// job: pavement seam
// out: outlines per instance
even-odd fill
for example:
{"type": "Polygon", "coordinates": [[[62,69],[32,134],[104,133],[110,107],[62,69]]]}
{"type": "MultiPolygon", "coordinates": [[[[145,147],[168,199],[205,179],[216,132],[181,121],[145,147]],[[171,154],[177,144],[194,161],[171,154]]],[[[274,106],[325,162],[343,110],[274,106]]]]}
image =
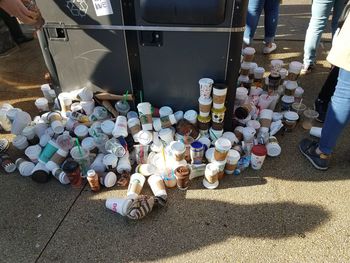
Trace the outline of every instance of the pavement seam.
{"type": "Polygon", "coordinates": [[[35,262],[39,262],[38,261],[42,255],[53,238],[63,223],[65,219],[68,215],[78,199],[81,195],[85,188],[87,184],[87,181],[80,191],[78,195],[77,195],[67,211],[59,223],[54,231],[45,245],[36,259],[35,262]]]}

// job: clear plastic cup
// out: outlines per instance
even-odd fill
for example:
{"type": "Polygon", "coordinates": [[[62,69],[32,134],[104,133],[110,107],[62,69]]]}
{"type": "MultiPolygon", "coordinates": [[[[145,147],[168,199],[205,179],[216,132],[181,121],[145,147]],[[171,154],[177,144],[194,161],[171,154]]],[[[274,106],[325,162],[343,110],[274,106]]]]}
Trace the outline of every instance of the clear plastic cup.
{"type": "Polygon", "coordinates": [[[71,149],[70,153],[73,159],[77,162],[78,162],[81,168],[83,175],[86,176],[90,166],[90,162],[89,151],[86,150],[81,147],[76,146],[71,149]]]}
{"type": "Polygon", "coordinates": [[[314,110],[308,109],[303,112],[304,118],[302,125],[302,126],[305,130],[309,130],[313,127],[314,121],[319,115],[319,113],[318,112],[314,110]]]}

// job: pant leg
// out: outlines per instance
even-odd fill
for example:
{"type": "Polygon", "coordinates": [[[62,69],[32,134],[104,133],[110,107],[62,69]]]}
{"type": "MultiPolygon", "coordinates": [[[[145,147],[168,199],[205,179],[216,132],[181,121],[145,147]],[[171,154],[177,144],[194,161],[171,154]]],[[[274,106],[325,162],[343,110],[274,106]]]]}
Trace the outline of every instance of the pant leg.
{"type": "Polygon", "coordinates": [[[0,15],[9,29],[11,35],[15,41],[19,38],[23,37],[24,36],[19,24],[16,18],[9,15],[3,10],[0,7],[0,15]]]}
{"type": "Polygon", "coordinates": [[[265,0],[249,0],[247,13],[246,22],[246,28],[244,34],[243,40],[246,45],[250,45],[251,44],[255,34],[259,20],[260,17],[263,9],[265,0]]]}
{"type": "Polygon", "coordinates": [[[340,68],[338,82],[333,96],[332,97],[330,106],[328,109],[325,122],[322,131],[320,142],[320,149],[323,153],[327,154],[331,154],[334,147],[338,138],[345,127],[349,123],[350,119],[350,72],[340,68]]]}
{"type": "Polygon", "coordinates": [[[333,95],[337,84],[339,72],[339,68],[335,66],[334,66],[330,72],[318,96],[318,99],[322,100],[323,102],[328,103],[333,95]]]}
{"type": "Polygon", "coordinates": [[[338,21],[343,10],[345,6],[345,0],[335,0],[334,3],[333,7],[332,20],[331,29],[332,27],[332,36],[333,38],[334,34],[338,27],[338,21]]]}
{"type": "Polygon", "coordinates": [[[269,1],[265,1],[264,10],[265,17],[264,18],[265,33],[265,37],[264,39],[265,43],[270,43],[274,42],[274,38],[276,33],[278,23],[279,9],[280,1],[278,0],[267,0],[269,1]]]}
{"type": "Polygon", "coordinates": [[[304,46],[304,65],[308,66],[315,63],[317,46],[318,47],[320,42],[321,36],[325,28],[335,0],[314,0],[312,4],[312,14],[306,34],[304,46]]]}

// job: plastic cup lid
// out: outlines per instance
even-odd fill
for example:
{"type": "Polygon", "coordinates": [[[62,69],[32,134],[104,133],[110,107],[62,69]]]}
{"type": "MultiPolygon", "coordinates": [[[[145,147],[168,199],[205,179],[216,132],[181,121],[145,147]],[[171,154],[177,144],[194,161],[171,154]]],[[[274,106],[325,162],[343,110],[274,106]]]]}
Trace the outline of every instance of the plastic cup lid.
{"type": "Polygon", "coordinates": [[[266,156],[267,154],[267,150],[265,145],[254,145],[252,149],[252,153],[255,155],[260,156],[266,156]]]}
{"type": "Polygon", "coordinates": [[[111,134],[114,128],[114,124],[115,125],[113,121],[109,120],[106,120],[101,123],[101,128],[103,132],[107,134],[111,134]]]}
{"type": "Polygon", "coordinates": [[[78,136],[83,136],[87,134],[88,132],[88,128],[84,125],[79,125],[74,129],[74,133],[78,136]]]}
{"type": "Polygon", "coordinates": [[[147,145],[152,142],[153,135],[152,134],[150,131],[140,130],[142,131],[138,132],[136,136],[140,144],[145,145],[147,145]]]}
{"type": "Polygon", "coordinates": [[[273,121],[277,121],[282,119],[283,118],[283,114],[279,112],[274,112],[272,117],[273,121]]]}
{"type": "Polygon", "coordinates": [[[309,118],[315,118],[319,116],[319,113],[317,111],[309,109],[310,110],[305,110],[304,113],[305,116],[309,118]]]}
{"type": "Polygon", "coordinates": [[[159,113],[161,117],[163,116],[167,116],[173,114],[173,109],[172,111],[171,107],[167,106],[164,106],[159,109],[159,113]]]}
{"type": "Polygon", "coordinates": [[[104,178],[104,186],[108,188],[111,187],[112,187],[116,184],[117,178],[116,174],[112,172],[110,172],[106,174],[104,178]]]}
{"type": "Polygon", "coordinates": [[[288,111],[284,113],[284,117],[288,120],[293,121],[295,121],[299,119],[299,115],[295,112],[291,111],[288,111]]]}
{"type": "Polygon", "coordinates": [[[281,148],[279,144],[275,143],[270,143],[266,145],[267,153],[268,156],[275,157],[279,155],[280,155],[281,151],[281,148]]]}
{"type": "Polygon", "coordinates": [[[215,82],[211,79],[209,78],[202,78],[199,80],[199,84],[204,85],[211,85],[215,82]]]}
{"type": "Polygon", "coordinates": [[[28,139],[24,136],[22,135],[18,135],[14,138],[13,143],[15,145],[20,145],[24,143],[26,143],[24,142],[28,139]]]}
{"type": "Polygon", "coordinates": [[[103,159],[103,163],[106,165],[113,165],[117,163],[118,161],[118,157],[116,155],[112,154],[108,154],[106,155],[105,155],[103,159]]]}
{"type": "Polygon", "coordinates": [[[183,153],[185,150],[186,149],[184,144],[182,142],[176,141],[178,142],[173,142],[170,146],[172,152],[177,153],[183,153]]]}
{"type": "Polygon", "coordinates": [[[250,69],[251,63],[249,62],[245,62],[245,61],[241,63],[241,68],[244,69],[250,69]]]}
{"type": "Polygon", "coordinates": [[[22,176],[29,176],[31,175],[33,170],[35,166],[35,164],[31,162],[27,162],[27,161],[23,163],[20,166],[19,170],[22,176]]]}
{"type": "Polygon", "coordinates": [[[207,149],[206,153],[205,151],[205,156],[208,161],[210,162],[212,161],[214,157],[214,153],[215,149],[214,147],[207,149]]]}
{"type": "Polygon", "coordinates": [[[258,121],[254,120],[249,120],[246,125],[255,129],[259,129],[261,125],[260,124],[258,121]]]}
{"type": "Polygon", "coordinates": [[[189,110],[185,112],[184,117],[186,119],[191,121],[192,120],[196,120],[196,119],[198,115],[196,111],[192,110],[189,110]]]}
{"type": "Polygon", "coordinates": [[[195,141],[191,143],[191,148],[197,149],[201,149],[203,146],[203,144],[199,141],[195,141]]]}
{"type": "Polygon", "coordinates": [[[94,138],[90,137],[85,138],[83,139],[81,145],[82,143],[82,148],[89,150],[93,149],[95,147],[94,138]]]}
{"type": "Polygon", "coordinates": [[[207,98],[199,97],[198,102],[203,105],[208,105],[212,103],[212,98],[207,98]]]}
{"type": "Polygon", "coordinates": [[[48,100],[45,98],[39,98],[35,101],[35,105],[40,106],[42,106],[48,104],[48,100]]]}
{"type": "Polygon", "coordinates": [[[240,158],[240,154],[237,150],[231,149],[230,149],[227,156],[227,159],[233,160],[237,160],[237,162],[240,158]]]}
{"type": "Polygon", "coordinates": [[[205,188],[210,189],[214,189],[218,187],[219,183],[219,181],[218,181],[213,184],[211,184],[204,178],[203,180],[203,184],[205,188]]]}
{"type": "Polygon", "coordinates": [[[297,89],[298,87],[297,81],[287,81],[286,85],[286,89],[291,89],[289,90],[297,89]]]}
{"type": "Polygon", "coordinates": [[[286,103],[293,103],[295,100],[294,96],[289,96],[285,95],[282,97],[282,101],[286,103]]]}
{"type": "Polygon", "coordinates": [[[246,47],[243,49],[243,53],[248,55],[252,55],[256,52],[254,48],[252,47],[246,47]]]}

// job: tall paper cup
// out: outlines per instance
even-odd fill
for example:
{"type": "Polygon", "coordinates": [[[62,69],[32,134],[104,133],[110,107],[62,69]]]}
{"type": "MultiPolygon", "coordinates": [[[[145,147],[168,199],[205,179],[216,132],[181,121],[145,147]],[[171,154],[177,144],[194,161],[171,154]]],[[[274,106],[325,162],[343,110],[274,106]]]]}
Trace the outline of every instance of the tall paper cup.
{"type": "Polygon", "coordinates": [[[114,212],[118,213],[123,216],[126,216],[128,208],[130,207],[132,203],[132,199],[127,199],[109,198],[111,199],[107,199],[105,205],[106,207],[114,212]]]}
{"type": "Polygon", "coordinates": [[[131,176],[128,190],[127,195],[128,196],[134,197],[140,195],[141,192],[145,181],[145,177],[141,174],[137,173],[135,173],[131,176]]]}
{"type": "Polygon", "coordinates": [[[140,121],[142,125],[142,129],[145,130],[152,130],[153,126],[152,123],[152,117],[151,104],[147,102],[143,102],[145,103],[139,103],[137,106],[140,118],[140,121]]]}
{"type": "Polygon", "coordinates": [[[210,98],[211,94],[212,86],[214,82],[212,79],[208,78],[203,78],[199,80],[200,92],[200,97],[202,97],[208,99],[210,98]]]}
{"type": "Polygon", "coordinates": [[[152,191],[155,196],[162,197],[167,196],[166,188],[163,180],[161,176],[159,175],[153,174],[155,175],[151,175],[148,179],[148,183],[152,191]]]}

